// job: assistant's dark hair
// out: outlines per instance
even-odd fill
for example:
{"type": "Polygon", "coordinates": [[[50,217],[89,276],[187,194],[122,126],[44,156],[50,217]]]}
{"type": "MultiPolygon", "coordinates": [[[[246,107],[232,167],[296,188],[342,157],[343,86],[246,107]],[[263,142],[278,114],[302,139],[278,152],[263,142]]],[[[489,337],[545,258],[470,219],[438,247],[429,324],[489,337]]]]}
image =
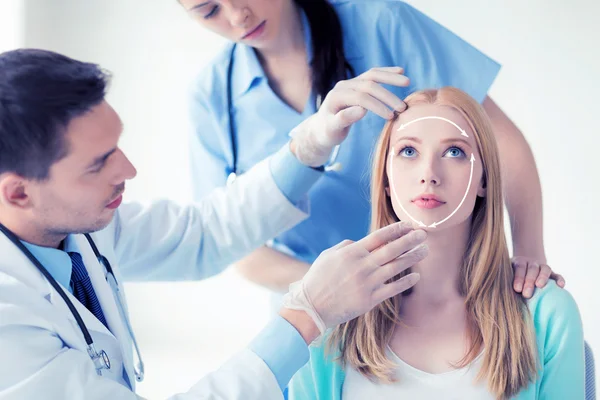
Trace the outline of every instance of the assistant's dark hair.
{"type": "Polygon", "coordinates": [[[66,128],[71,120],[84,114],[103,101],[110,76],[96,64],[81,62],[50,51],[34,49],[18,49],[0,54],[0,173],[13,172],[28,179],[47,180],[51,165],[66,155],[68,150],[64,135],[66,128]]]}
{"type": "Polygon", "coordinates": [[[313,58],[311,63],[313,91],[324,99],[327,94],[339,80],[347,79],[348,73],[353,77],[354,71],[346,59],[344,51],[342,27],[336,12],[332,5],[326,0],[293,0],[306,14],[311,29],[313,58]]]}

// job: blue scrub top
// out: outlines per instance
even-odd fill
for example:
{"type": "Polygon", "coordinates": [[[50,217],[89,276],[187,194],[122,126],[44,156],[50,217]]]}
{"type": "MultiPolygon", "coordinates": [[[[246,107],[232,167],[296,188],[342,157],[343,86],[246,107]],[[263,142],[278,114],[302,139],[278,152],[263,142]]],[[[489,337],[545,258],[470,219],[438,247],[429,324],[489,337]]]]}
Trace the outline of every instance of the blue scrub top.
{"type": "MultiPolygon", "coordinates": [[[[335,0],[331,2],[339,17],[343,32],[346,57],[357,75],[374,67],[402,66],[410,80],[410,86],[405,88],[386,87],[402,98],[417,90],[453,86],[464,90],[481,103],[498,73],[500,65],[454,34],[408,4],[397,0],[335,0]]],[[[313,187],[309,193],[311,204],[311,217],[275,239],[274,246],[311,263],[324,250],[346,239],[357,240],[368,234],[370,211],[370,183],[371,155],[385,121],[370,112],[365,118],[353,126],[348,138],[342,145],[337,160],[344,166],[341,172],[328,172],[313,187]]],[[[314,97],[310,98],[303,112],[299,113],[284,103],[270,88],[265,74],[252,47],[238,44],[235,48],[232,81],[233,125],[236,130],[236,146],[238,154],[238,170],[243,173],[261,160],[275,152],[289,140],[289,132],[302,121],[316,111],[314,97]]],[[[216,187],[224,185],[232,165],[232,150],[228,126],[227,99],[227,70],[231,49],[229,45],[201,74],[194,87],[190,111],[194,128],[190,145],[194,198],[199,199],[216,187]]],[[[302,16],[307,49],[311,49],[310,29],[306,17],[302,16]]]]}

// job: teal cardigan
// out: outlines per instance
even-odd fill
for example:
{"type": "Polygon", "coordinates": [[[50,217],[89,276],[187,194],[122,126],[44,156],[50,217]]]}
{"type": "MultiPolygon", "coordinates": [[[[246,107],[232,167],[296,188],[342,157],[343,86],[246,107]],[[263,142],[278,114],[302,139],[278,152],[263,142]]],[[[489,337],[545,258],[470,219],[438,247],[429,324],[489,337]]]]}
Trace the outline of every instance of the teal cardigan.
{"type": "MultiPolygon", "coordinates": [[[[553,280],[542,289],[537,289],[528,304],[535,328],[540,365],[536,381],[532,382],[517,395],[514,399],[525,400],[541,399],[546,400],[571,400],[584,399],[584,371],[585,367],[583,330],[579,310],[573,298],[566,290],[558,288],[553,280]]],[[[320,341],[318,346],[311,346],[311,360],[294,377],[289,387],[289,400],[341,400],[341,396],[345,373],[339,362],[333,361],[339,354],[325,354],[325,341],[320,341]]]]}

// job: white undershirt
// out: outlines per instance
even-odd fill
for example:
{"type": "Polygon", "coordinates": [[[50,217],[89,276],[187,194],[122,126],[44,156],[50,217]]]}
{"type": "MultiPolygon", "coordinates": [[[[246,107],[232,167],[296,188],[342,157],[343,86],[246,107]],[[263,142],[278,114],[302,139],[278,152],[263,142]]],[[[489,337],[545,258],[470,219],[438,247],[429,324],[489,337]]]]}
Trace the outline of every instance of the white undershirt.
{"type": "Polygon", "coordinates": [[[388,348],[388,357],[397,365],[396,374],[398,382],[390,384],[375,383],[350,367],[346,367],[346,376],[342,393],[342,400],[390,399],[431,400],[429,399],[450,400],[456,399],[465,400],[496,400],[494,396],[488,391],[485,382],[475,385],[474,381],[480,369],[482,360],[482,353],[471,363],[463,368],[439,374],[428,373],[413,367],[403,361],[388,348]]]}

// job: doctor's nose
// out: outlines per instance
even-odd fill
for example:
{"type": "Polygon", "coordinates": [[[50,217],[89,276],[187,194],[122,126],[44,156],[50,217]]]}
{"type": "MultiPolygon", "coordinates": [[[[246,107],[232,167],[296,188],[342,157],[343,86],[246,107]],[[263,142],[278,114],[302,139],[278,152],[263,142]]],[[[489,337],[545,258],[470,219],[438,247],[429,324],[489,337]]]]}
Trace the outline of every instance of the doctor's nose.
{"type": "Polygon", "coordinates": [[[124,170],[125,180],[133,179],[137,174],[137,170],[127,157],[125,157],[125,163],[124,170]]]}
{"type": "Polygon", "coordinates": [[[125,181],[132,179],[138,174],[136,169],[124,153],[119,149],[118,151],[121,153],[119,159],[120,164],[118,168],[118,173],[114,177],[112,183],[116,185],[120,184],[125,181]]]}

